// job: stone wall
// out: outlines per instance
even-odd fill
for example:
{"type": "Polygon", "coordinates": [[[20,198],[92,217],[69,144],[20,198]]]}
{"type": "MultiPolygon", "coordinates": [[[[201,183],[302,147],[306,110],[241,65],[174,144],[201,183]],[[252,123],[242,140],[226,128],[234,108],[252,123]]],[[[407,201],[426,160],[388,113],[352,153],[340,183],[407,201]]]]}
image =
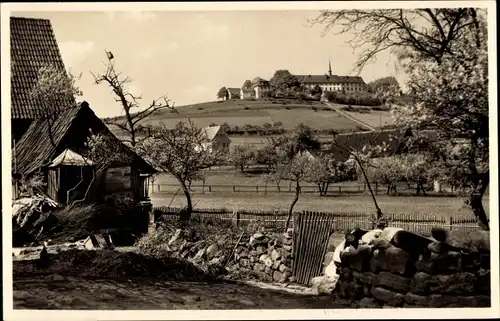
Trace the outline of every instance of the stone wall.
{"type": "Polygon", "coordinates": [[[259,232],[250,231],[243,233],[230,233],[224,230],[217,232],[221,235],[212,235],[208,238],[189,231],[177,230],[169,232],[152,228],[147,236],[139,240],[138,245],[143,252],[150,254],[160,254],[189,260],[199,266],[210,268],[214,267],[224,269],[229,276],[234,279],[251,279],[269,282],[277,282],[281,283],[295,281],[291,275],[292,259],[292,241],[293,229],[288,229],[286,233],[259,229],[259,232]]]}
{"type": "Polygon", "coordinates": [[[270,232],[257,232],[248,238],[237,247],[234,256],[228,265],[229,272],[235,276],[243,274],[247,274],[263,281],[284,283],[294,281],[292,274],[292,229],[288,229],[286,233],[270,232]]]}
{"type": "Polygon", "coordinates": [[[358,246],[347,246],[340,254],[341,263],[336,263],[339,277],[332,295],[335,300],[343,300],[360,308],[393,307],[424,307],[428,308],[451,307],[490,307],[490,265],[489,234],[480,232],[469,233],[458,231],[433,230],[433,238],[427,238],[399,229],[389,228],[374,234],[380,235],[369,240],[360,241],[358,246]]]}

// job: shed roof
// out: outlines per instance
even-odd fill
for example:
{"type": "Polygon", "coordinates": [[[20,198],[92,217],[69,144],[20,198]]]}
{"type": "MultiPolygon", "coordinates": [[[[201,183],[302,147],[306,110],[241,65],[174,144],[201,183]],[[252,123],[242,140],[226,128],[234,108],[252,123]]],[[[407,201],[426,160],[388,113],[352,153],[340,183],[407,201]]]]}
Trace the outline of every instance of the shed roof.
{"type": "Polygon", "coordinates": [[[212,141],[219,132],[221,130],[221,126],[208,126],[203,129],[205,133],[206,134],[209,141],[212,141]]]}
{"type": "Polygon", "coordinates": [[[89,128],[91,128],[95,134],[101,134],[107,137],[114,143],[119,144],[120,149],[129,160],[136,163],[139,168],[148,173],[155,173],[153,167],[120,141],[93,112],[87,102],[83,102],[74,107],[66,110],[57,115],[55,119],[51,120],[50,127],[45,118],[36,119],[30,126],[17,145],[13,156],[16,165],[13,170],[22,175],[29,175],[38,170],[50,165],[56,156],[67,148],[67,145],[77,146],[82,147],[89,134],[89,128]]]}
{"type": "MultiPolygon", "coordinates": [[[[66,71],[53,30],[50,20],[18,17],[10,17],[10,34],[11,74],[11,111],[12,119],[36,119],[42,116],[43,111],[30,96],[30,92],[35,85],[38,79],[38,73],[41,67],[51,65],[61,71],[66,71]]],[[[61,101],[60,105],[74,104],[74,101],[61,101]]]]}
{"type": "Polygon", "coordinates": [[[49,167],[55,167],[63,165],[82,166],[92,166],[93,162],[90,160],[77,153],[70,149],[66,149],[54,159],[49,167]]]}

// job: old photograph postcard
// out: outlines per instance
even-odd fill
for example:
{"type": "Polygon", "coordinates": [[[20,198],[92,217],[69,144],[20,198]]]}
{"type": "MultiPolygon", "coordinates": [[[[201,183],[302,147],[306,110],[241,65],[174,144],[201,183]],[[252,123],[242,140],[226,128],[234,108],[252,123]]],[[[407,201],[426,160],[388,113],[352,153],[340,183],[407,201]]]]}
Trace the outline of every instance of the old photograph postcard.
{"type": "Polygon", "coordinates": [[[386,318],[487,318],[500,316],[499,267],[496,11],[495,1],[358,1],[323,2],[7,3],[1,4],[3,281],[5,320],[285,319],[386,318]]]}

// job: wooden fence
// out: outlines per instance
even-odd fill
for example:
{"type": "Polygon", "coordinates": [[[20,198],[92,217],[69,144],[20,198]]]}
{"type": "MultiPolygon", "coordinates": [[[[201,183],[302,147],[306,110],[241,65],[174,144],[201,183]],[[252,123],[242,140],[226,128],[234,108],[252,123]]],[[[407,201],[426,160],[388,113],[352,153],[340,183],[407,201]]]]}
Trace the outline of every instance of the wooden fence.
{"type": "MultiPolygon", "coordinates": [[[[439,226],[450,230],[455,229],[459,229],[471,231],[478,229],[477,223],[474,217],[470,216],[444,217],[435,214],[409,213],[398,214],[398,213],[384,214],[390,221],[390,225],[396,227],[400,227],[408,231],[425,235],[430,235],[432,227],[439,226]]],[[[257,222],[265,227],[278,228],[285,228],[288,213],[285,211],[235,210],[224,208],[212,209],[194,209],[192,216],[204,221],[223,222],[231,223],[240,226],[244,226],[252,222],[257,222]]],[[[359,212],[318,212],[318,214],[333,220],[333,232],[344,232],[352,229],[356,227],[363,229],[372,229],[372,215],[367,213],[359,212]]],[[[155,207],[156,218],[162,217],[167,220],[175,220],[181,208],[163,207],[155,207]]],[[[297,216],[293,214],[290,226],[293,226],[297,216]]]]}
{"type": "MultiPolygon", "coordinates": [[[[265,185],[209,184],[196,184],[191,186],[191,193],[195,194],[216,193],[254,193],[258,194],[275,193],[295,193],[295,188],[289,184],[284,184],[279,188],[274,184],[270,184],[266,187],[265,185]]],[[[347,184],[333,184],[329,186],[328,193],[332,195],[339,194],[368,193],[368,189],[366,184],[352,183],[347,184]]],[[[150,194],[172,194],[179,190],[180,185],[176,184],[150,184],[150,194]]],[[[405,183],[397,186],[397,192],[401,194],[416,194],[417,190],[415,186],[409,186],[405,183]]],[[[388,186],[376,183],[371,184],[372,189],[376,195],[386,195],[388,186]]],[[[306,184],[301,186],[301,193],[309,194],[310,193],[319,193],[319,188],[315,185],[306,184]]],[[[455,195],[459,192],[444,189],[439,193],[432,191],[427,191],[426,194],[431,195],[439,194],[442,195],[455,195]]]]}
{"type": "Polygon", "coordinates": [[[293,256],[292,275],[296,277],[297,283],[302,284],[309,285],[312,278],[321,275],[324,258],[326,253],[329,236],[335,229],[335,217],[324,213],[312,212],[305,212],[294,214],[293,256]]]}

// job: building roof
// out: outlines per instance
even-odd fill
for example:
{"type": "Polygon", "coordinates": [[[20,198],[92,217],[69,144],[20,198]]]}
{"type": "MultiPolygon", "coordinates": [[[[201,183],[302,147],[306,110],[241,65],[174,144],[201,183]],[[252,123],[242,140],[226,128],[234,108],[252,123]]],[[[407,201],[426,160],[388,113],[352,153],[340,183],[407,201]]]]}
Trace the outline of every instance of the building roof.
{"type": "Polygon", "coordinates": [[[337,83],[348,83],[365,84],[364,80],[358,76],[353,76],[323,75],[297,75],[298,80],[303,83],[315,84],[326,83],[336,84],[337,83]]]}
{"type": "MultiPolygon", "coordinates": [[[[42,109],[33,100],[29,94],[37,82],[39,69],[44,66],[50,65],[65,72],[65,68],[51,24],[50,20],[28,18],[10,17],[10,31],[11,41],[10,45],[11,61],[11,111],[12,119],[36,119],[42,116],[42,109]]],[[[74,103],[74,101],[63,101],[62,105],[74,103]]]]}
{"type": "Polygon", "coordinates": [[[12,160],[15,165],[13,170],[22,175],[29,175],[38,170],[46,167],[50,165],[56,156],[70,146],[82,147],[86,141],[89,134],[89,128],[96,134],[101,134],[107,137],[114,143],[119,144],[120,149],[125,157],[136,164],[138,168],[147,173],[154,173],[152,166],[121,142],[94,113],[87,102],[83,102],[74,107],[66,110],[60,113],[52,120],[50,127],[44,118],[38,119],[33,122],[15,147],[15,152],[12,160]]]}
{"type": "Polygon", "coordinates": [[[65,149],[61,154],[54,159],[49,167],[55,167],[63,165],[82,166],[92,166],[93,162],[90,160],[77,153],[70,149],[65,149]]]}
{"type": "Polygon", "coordinates": [[[366,146],[380,146],[384,144],[384,142],[388,145],[387,149],[379,154],[372,156],[375,157],[385,157],[395,155],[400,151],[401,143],[404,137],[411,135],[411,131],[405,128],[398,129],[383,130],[349,133],[336,135],[335,142],[331,147],[327,149],[328,152],[333,154],[336,159],[340,161],[345,161],[350,158],[352,150],[361,151],[366,146]]]}
{"type": "Polygon", "coordinates": [[[208,138],[209,142],[210,140],[211,142],[220,131],[222,127],[220,126],[208,126],[203,129],[208,138]]]}
{"type": "Polygon", "coordinates": [[[233,96],[239,96],[240,94],[240,88],[227,88],[227,91],[233,96]]]}

